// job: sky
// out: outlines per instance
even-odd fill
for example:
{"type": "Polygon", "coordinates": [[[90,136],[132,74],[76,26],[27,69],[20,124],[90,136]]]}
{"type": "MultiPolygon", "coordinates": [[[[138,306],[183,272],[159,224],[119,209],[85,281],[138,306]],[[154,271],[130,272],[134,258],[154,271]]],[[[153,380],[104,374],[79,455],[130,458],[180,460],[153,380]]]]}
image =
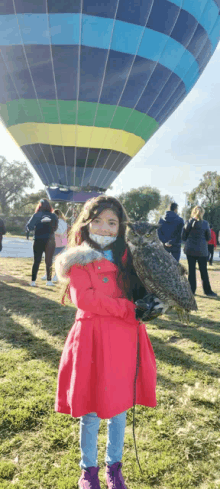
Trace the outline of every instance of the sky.
{"type": "MultiPolygon", "coordinates": [[[[133,188],[137,188],[145,185],[158,188],[162,195],[169,194],[178,204],[180,213],[186,202],[186,192],[189,192],[198,185],[206,171],[217,171],[220,175],[220,42],[215,52],[201,76],[191,91],[176,110],[132,160],[112,184],[112,190],[108,190],[107,194],[117,196],[122,192],[126,192],[133,188]]],[[[35,188],[31,192],[44,188],[40,179],[25,156],[0,122],[0,155],[5,156],[8,161],[18,160],[27,162],[30,170],[34,177],[35,188]]]]}

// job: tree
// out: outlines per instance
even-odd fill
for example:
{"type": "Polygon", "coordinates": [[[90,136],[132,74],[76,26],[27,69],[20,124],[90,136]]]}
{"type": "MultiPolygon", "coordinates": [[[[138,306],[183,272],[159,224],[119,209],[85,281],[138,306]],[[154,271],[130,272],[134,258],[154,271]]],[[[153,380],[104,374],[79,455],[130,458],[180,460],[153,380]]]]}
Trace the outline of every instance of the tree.
{"type": "Polygon", "coordinates": [[[207,171],[203,176],[203,180],[201,180],[199,185],[190,192],[187,196],[188,199],[186,211],[187,218],[189,218],[191,213],[192,208],[197,205],[201,205],[205,211],[204,218],[210,223],[217,234],[220,229],[220,175],[216,172],[207,171]]]}
{"type": "Polygon", "coordinates": [[[0,156],[0,201],[1,209],[4,214],[8,213],[10,209],[10,206],[17,202],[21,197],[26,189],[35,187],[33,181],[34,181],[32,173],[30,172],[26,163],[24,162],[13,161],[12,164],[8,162],[4,156],[0,156]]]}
{"type": "Polygon", "coordinates": [[[208,206],[214,207],[213,206],[220,202],[220,175],[216,172],[207,171],[203,176],[203,180],[201,180],[199,185],[188,194],[188,202],[194,206],[197,205],[202,205],[204,208],[208,206]]]}
{"type": "Polygon", "coordinates": [[[127,212],[130,219],[135,221],[140,220],[146,220],[150,211],[158,208],[161,202],[160,191],[159,193],[158,189],[146,186],[135,189],[131,189],[128,193],[122,193],[118,198],[125,208],[127,212]]]}
{"type": "Polygon", "coordinates": [[[35,211],[37,205],[40,200],[44,198],[48,199],[48,197],[46,191],[42,189],[37,192],[33,193],[26,194],[20,197],[20,199],[12,206],[12,210],[14,215],[28,215],[26,214],[32,215],[35,211]]]}
{"type": "Polygon", "coordinates": [[[170,203],[174,201],[174,199],[168,195],[166,194],[165,196],[161,196],[161,202],[158,208],[153,210],[150,212],[148,217],[150,221],[151,222],[157,224],[159,221],[160,217],[162,217],[169,208],[170,203]]]}
{"type": "Polygon", "coordinates": [[[208,221],[210,225],[214,230],[216,232],[217,238],[219,233],[220,227],[220,202],[214,206],[207,206],[205,209],[204,219],[208,221]]]}

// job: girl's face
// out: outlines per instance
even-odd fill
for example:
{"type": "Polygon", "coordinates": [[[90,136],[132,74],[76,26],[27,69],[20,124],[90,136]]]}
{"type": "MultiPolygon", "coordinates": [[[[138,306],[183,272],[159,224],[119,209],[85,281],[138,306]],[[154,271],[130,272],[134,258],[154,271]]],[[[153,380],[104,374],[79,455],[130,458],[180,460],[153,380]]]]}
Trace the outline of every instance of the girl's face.
{"type": "Polygon", "coordinates": [[[112,210],[108,209],[107,209],[103,211],[93,220],[93,221],[89,223],[89,231],[93,234],[95,234],[103,236],[116,236],[118,235],[119,227],[119,220],[117,216],[112,210]]]}

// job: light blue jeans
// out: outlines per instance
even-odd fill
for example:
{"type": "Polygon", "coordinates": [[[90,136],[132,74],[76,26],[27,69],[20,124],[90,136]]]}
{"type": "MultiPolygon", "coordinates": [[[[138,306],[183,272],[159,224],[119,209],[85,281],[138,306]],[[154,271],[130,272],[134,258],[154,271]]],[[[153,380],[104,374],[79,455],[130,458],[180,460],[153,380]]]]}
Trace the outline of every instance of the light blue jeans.
{"type": "MultiPolygon", "coordinates": [[[[100,419],[95,412],[80,417],[80,441],[81,457],[80,466],[82,470],[93,466],[98,467],[98,454],[97,447],[99,426],[100,424],[100,419]]],[[[122,458],[124,442],[124,437],[126,422],[126,417],[127,411],[122,413],[109,419],[107,425],[107,441],[105,462],[112,466],[116,462],[120,462],[122,458]]]]}

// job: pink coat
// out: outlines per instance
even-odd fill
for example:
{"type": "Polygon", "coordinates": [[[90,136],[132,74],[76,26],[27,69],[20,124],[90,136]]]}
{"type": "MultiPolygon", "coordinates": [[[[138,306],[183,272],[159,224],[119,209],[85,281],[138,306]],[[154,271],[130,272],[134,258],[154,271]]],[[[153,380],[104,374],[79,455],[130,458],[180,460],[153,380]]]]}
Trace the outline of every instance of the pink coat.
{"type": "Polygon", "coordinates": [[[55,232],[55,244],[56,248],[59,247],[63,247],[67,245],[67,224],[64,220],[60,218],[58,222],[58,227],[56,231],[55,232]]]}
{"type": "Polygon", "coordinates": [[[101,419],[108,419],[127,410],[133,406],[134,383],[136,368],[137,346],[137,330],[139,326],[139,337],[140,363],[136,386],[136,404],[152,407],[156,407],[156,366],[154,353],[144,324],[140,324],[135,318],[135,307],[134,303],[123,297],[123,293],[117,284],[116,279],[118,269],[116,265],[104,258],[102,254],[83,243],[80,247],[70,249],[58,257],[56,261],[56,271],[60,280],[69,272],[70,280],[70,292],[72,301],[78,309],[74,323],[67,337],[59,365],[58,382],[55,406],[56,411],[79,417],[94,411],[101,419]]]}

